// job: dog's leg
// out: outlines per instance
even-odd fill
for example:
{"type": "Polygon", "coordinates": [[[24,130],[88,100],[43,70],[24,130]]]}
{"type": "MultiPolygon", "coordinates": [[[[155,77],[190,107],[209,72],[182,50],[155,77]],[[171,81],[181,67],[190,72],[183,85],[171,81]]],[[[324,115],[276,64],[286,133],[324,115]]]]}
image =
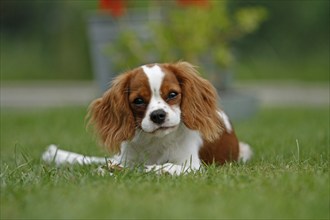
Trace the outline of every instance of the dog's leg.
{"type": "MultiPolygon", "coordinates": [[[[109,158],[96,157],[86,156],[72,152],[67,151],[59,149],[54,145],[50,145],[47,149],[42,155],[42,160],[49,163],[53,162],[57,165],[66,164],[64,163],[71,164],[78,164],[82,165],[93,164],[105,164],[110,160],[116,160],[112,158],[107,159],[109,158]]],[[[119,162],[115,161],[112,162],[115,163],[117,162],[119,165],[119,162]]]]}

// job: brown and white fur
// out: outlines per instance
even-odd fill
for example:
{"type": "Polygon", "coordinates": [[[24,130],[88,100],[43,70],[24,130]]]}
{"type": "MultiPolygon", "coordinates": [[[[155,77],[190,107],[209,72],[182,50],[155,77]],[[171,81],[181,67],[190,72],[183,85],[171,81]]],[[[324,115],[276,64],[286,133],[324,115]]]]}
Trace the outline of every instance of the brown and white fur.
{"type": "MultiPolygon", "coordinates": [[[[144,165],[146,171],[154,171],[161,173],[179,174],[198,170],[203,163],[210,164],[214,163],[222,165],[226,162],[241,160],[245,162],[253,155],[249,145],[239,142],[232,126],[226,114],[218,107],[216,91],[210,82],[200,77],[195,68],[187,62],[177,62],[179,63],[151,64],[136,68],[117,77],[112,83],[111,87],[102,97],[97,99],[91,104],[89,112],[90,123],[94,126],[104,144],[115,156],[108,159],[113,163],[126,167],[132,167],[140,165],[144,165]]],[[[105,162],[103,158],[87,157],[73,153],[60,150],[52,146],[43,154],[43,159],[47,161],[53,160],[58,164],[65,162],[83,164],[105,162]]]]}

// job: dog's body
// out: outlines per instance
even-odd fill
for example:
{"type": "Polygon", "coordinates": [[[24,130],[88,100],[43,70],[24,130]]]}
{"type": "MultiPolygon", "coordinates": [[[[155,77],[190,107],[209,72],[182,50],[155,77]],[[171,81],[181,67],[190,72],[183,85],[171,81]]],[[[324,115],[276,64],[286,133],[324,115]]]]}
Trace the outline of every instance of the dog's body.
{"type": "MultiPolygon", "coordinates": [[[[213,163],[222,164],[229,161],[248,160],[251,156],[251,150],[247,144],[239,143],[231,124],[226,114],[218,108],[217,102],[218,98],[214,87],[207,81],[200,77],[193,66],[185,62],[181,62],[173,64],[160,64],[146,65],[127,72],[115,79],[111,87],[103,96],[92,103],[89,114],[91,123],[96,129],[106,147],[117,156],[109,159],[114,163],[118,163],[124,166],[130,166],[145,165],[147,171],[156,170],[161,173],[165,172],[173,174],[179,174],[183,172],[198,170],[202,163],[213,163]]],[[[48,151],[48,160],[50,155],[48,151]]]]}

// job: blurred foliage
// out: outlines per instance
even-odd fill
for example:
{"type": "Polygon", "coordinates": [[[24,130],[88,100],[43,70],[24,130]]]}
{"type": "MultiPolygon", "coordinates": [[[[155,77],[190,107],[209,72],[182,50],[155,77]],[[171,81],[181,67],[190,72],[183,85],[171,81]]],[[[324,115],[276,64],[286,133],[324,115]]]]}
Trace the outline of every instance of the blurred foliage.
{"type": "Polygon", "coordinates": [[[92,1],[36,1],[26,0],[22,1],[14,0],[1,0],[1,10],[0,14],[1,18],[1,79],[64,79],[91,78],[91,71],[88,53],[88,46],[85,16],[86,9],[96,8],[96,2],[92,1]]]}
{"type": "Polygon", "coordinates": [[[269,12],[269,17],[265,24],[259,30],[252,35],[247,36],[239,41],[235,42],[236,49],[235,54],[239,61],[235,66],[235,73],[238,79],[282,79],[312,81],[322,81],[329,82],[329,54],[330,48],[329,44],[330,10],[329,1],[325,0],[303,1],[299,0],[279,1],[261,1],[263,0],[251,1],[235,1],[231,2],[231,7],[244,6],[253,6],[257,5],[266,7],[269,12]]]}
{"type": "Polygon", "coordinates": [[[228,6],[227,1],[212,1],[209,7],[166,7],[165,12],[167,15],[161,24],[151,22],[150,28],[151,32],[148,40],[142,40],[138,33],[134,33],[127,28],[120,34],[117,41],[111,43],[110,56],[115,66],[115,69],[119,71],[129,66],[133,67],[141,65],[141,63],[147,63],[155,61],[162,62],[181,60],[185,60],[200,66],[206,66],[201,64],[203,60],[209,62],[214,63],[223,69],[230,67],[234,59],[231,48],[232,42],[241,38],[248,34],[255,32],[267,17],[267,12],[265,8],[256,6],[250,7],[238,8],[230,12],[228,6]]]}
{"type": "MultiPolygon", "coordinates": [[[[303,1],[299,0],[275,1],[253,0],[245,1],[228,1],[228,15],[237,26],[240,22],[246,30],[253,30],[252,20],[257,18],[245,18],[251,14],[246,12],[232,13],[242,8],[252,9],[262,7],[267,9],[268,15],[264,23],[260,26],[258,31],[234,38],[230,45],[230,52],[218,52],[218,57],[225,57],[230,54],[224,63],[235,61],[233,67],[237,79],[291,79],[320,81],[329,79],[329,0],[303,1]],[[241,18],[235,20],[237,16],[241,18]]],[[[0,56],[1,80],[26,79],[92,79],[92,75],[86,26],[89,11],[97,9],[97,1],[73,0],[62,1],[0,0],[0,14],[1,26],[0,35],[1,39],[0,56]]],[[[196,41],[197,36],[181,37],[171,35],[179,40],[173,45],[168,45],[157,42],[150,42],[150,48],[133,59],[142,59],[138,56],[145,56],[154,61],[158,61],[162,58],[146,52],[162,47],[165,52],[161,54],[168,61],[175,61],[178,57],[189,60],[172,51],[174,47],[196,41]],[[174,56],[170,57],[171,52],[174,56]]],[[[203,48],[199,45],[193,44],[189,45],[196,51],[209,49],[214,53],[214,45],[221,44],[222,37],[214,38],[216,42],[209,43],[207,48],[203,48]]],[[[211,14],[209,10],[201,9],[186,20],[192,19],[197,25],[201,26],[197,17],[202,17],[203,10],[211,14]]],[[[197,8],[177,8],[177,4],[170,8],[174,17],[177,10],[197,11],[197,8]]],[[[124,69],[134,67],[127,64],[135,61],[129,61],[125,55],[115,55],[111,59],[119,58],[127,62],[124,69]]],[[[139,3],[135,6],[147,7],[146,1],[133,1],[139,3]]],[[[167,35],[161,35],[163,42],[171,42],[167,35]]],[[[183,24],[181,23],[170,26],[168,21],[167,28],[174,28],[183,24]]],[[[121,41],[131,41],[129,33],[121,41]]],[[[198,55],[206,60],[207,52],[198,55]]],[[[229,49],[224,46],[222,50],[226,51],[229,49]]],[[[157,6],[154,0],[151,5],[157,6]]],[[[188,25],[195,27],[194,23],[188,25]]],[[[188,28],[184,27],[183,32],[188,28]]],[[[154,33],[160,35],[161,32],[154,33]]]]}

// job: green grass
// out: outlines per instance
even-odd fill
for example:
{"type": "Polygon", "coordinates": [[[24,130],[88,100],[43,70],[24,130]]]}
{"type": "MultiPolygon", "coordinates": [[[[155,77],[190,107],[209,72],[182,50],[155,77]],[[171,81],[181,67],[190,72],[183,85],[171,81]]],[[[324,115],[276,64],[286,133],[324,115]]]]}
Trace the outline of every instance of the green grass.
{"type": "Polygon", "coordinates": [[[236,164],[228,164],[222,167],[208,166],[204,171],[179,177],[161,176],[126,170],[111,176],[100,176],[95,173],[96,166],[88,166],[84,167],[74,166],[57,167],[40,162],[40,156],[45,147],[51,143],[59,144],[62,148],[88,154],[104,155],[103,151],[98,148],[95,140],[91,134],[86,134],[84,122],[85,108],[66,108],[23,112],[10,109],[2,109],[1,114],[1,218],[29,218],[33,219],[56,218],[161,218],[165,219],[172,218],[198,219],[205,218],[239,218],[266,219],[280,218],[329,219],[329,157],[328,153],[329,141],[329,108],[280,108],[264,109],[251,119],[235,123],[236,130],[241,139],[251,144],[255,152],[254,158],[248,165],[236,164]]]}

